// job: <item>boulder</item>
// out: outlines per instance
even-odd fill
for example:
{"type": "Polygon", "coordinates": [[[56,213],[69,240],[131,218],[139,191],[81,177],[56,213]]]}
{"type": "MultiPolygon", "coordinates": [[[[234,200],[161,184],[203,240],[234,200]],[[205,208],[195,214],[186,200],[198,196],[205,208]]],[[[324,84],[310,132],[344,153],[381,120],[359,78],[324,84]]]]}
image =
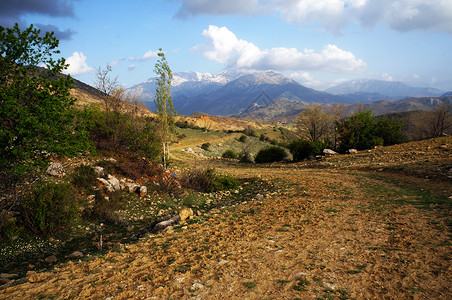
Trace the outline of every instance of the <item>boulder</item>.
{"type": "Polygon", "coordinates": [[[143,186],[139,187],[139,194],[142,198],[143,197],[147,194],[147,188],[146,186],[143,186]]]}
{"type": "Polygon", "coordinates": [[[69,258],[76,259],[82,258],[85,255],[82,252],[78,251],[74,251],[73,253],[69,255],[69,258]]]}
{"type": "Polygon", "coordinates": [[[324,149],[323,152],[324,155],[335,155],[338,153],[330,149],[324,149]]]}
{"type": "Polygon", "coordinates": [[[185,220],[193,216],[194,214],[192,209],[190,208],[185,208],[183,209],[179,212],[179,216],[181,221],[185,220]]]}
{"type": "Polygon", "coordinates": [[[140,186],[138,184],[134,183],[126,183],[125,186],[130,193],[134,193],[139,191],[140,186]]]}
{"type": "Polygon", "coordinates": [[[110,182],[103,178],[97,178],[97,179],[100,184],[100,188],[104,188],[109,192],[114,192],[114,188],[110,183],[110,182]]]}
{"type": "Polygon", "coordinates": [[[94,169],[95,173],[99,176],[103,176],[104,174],[104,168],[99,166],[95,166],[94,169]]]}
{"type": "Polygon", "coordinates": [[[112,175],[108,175],[108,181],[111,185],[113,187],[114,191],[119,191],[121,189],[119,180],[113,176],[112,175]]]}
{"type": "Polygon", "coordinates": [[[152,231],[155,232],[161,231],[162,230],[168,227],[178,223],[180,220],[180,216],[178,215],[170,219],[157,223],[154,227],[152,231]]]}
{"type": "Polygon", "coordinates": [[[358,153],[358,150],[354,149],[349,149],[347,152],[350,154],[354,154],[358,153]]]}
{"type": "Polygon", "coordinates": [[[49,167],[46,170],[46,174],[57,177],[61,178],[62,177],[65,175],[65,171],[64,168],[61,163],[51,163],[49,167]]]}

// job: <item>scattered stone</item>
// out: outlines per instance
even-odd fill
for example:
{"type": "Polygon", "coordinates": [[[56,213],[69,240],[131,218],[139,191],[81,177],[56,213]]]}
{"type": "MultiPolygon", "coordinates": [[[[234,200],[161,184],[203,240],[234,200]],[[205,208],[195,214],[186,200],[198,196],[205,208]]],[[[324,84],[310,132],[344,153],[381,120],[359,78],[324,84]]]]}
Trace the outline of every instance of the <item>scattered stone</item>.
{"type": "Polygon", "coordinates": [[[49,167],[47,168],[46,173],[51,176],[59,177],[60,178],[64,176],[65,175],[65,171],[64,168],[61,163],[51,163],[49,167]]]}
{"type": "Polygon", "coordinates": [[[99,166],[95,166],[94,169],[95,173],[99,176],[103,176],[104,174],[104,168],[99,166]]]}
{"type": "Polygon", "coordinates": [[[113,187],[110,183],[110,182],[103,178],[97,178],[97,179],[100,184],[99,188],[104,188],[109,192],[114,192],[114,188],[113,187]]]}
{"type": "Polygon", "coordinates": [[[51,264],[57,262],[57,257],[54,255],[47,257],[45,260],[46,263],[51,264]]]}
{"type": "Polygon", "coordinates": [[[264,198],[264,196],[262,194],[258,193],[255,197],[255,199],[260,200],[264,198]]]}
{"type": "Polygon", "coordinates": [[[337,155],[338,153],[330,149],[324,149],[323,152],[324,155],[337,155]]]}
{"type": "Polygon", "coordinates": [[[349,149],[347,152],[350,154],[354,154],[358,153],[358,150],[354,149],[349,149]]]}
{"type": "Polygon", "coordinates": [[[141,187],[138,184],[134,183],[126,183],[125,186],[130,193],[134,193],[139,191],[137,190],[141,187]]]}
{"type": "Polygon", "coordinates": [[[120,189],[120,184],[118,179],[111,175],[108,175],[108,181],[111,185],[113,187],[114,191],[119,191],[120,189]]]}
{"type": "Polygon", "coordinates": [[[168,227],[178,223],[180,220],[180,216],[178,215],[168,220],[163,221],[156,224],[153,229],[152,231],[155,232],[157,232],[162,230],[168,227]]]}
{"type": "Polygon", "coordinates": [[[183,209],[179,212],[179,214],[180,220],[183,221],[193,216],[194,214],[192,209],[190,208],[185,208],[183,209]]]}
{"type": "Polygon", "coordinates": [[[139,189],[139,194],[142,198],[143,197],[147,194],[147,187],[145,186],[141,186],[139,189]]]}
{"type": "Polygon", "coordinates": [[[82,258],[84,255],[83,253],[79,251],[77,251],[73,252],[73,253],[69,255],[69,258],[76,259],[82,258]]]}
{"type": "Polygon", "coordinates": [[[196,284],[195,282],[192,286],[192,289],[197,289],[195,290],[200,289],[204,288],[204,285],[201,284],[196,282],[196,284]]]}

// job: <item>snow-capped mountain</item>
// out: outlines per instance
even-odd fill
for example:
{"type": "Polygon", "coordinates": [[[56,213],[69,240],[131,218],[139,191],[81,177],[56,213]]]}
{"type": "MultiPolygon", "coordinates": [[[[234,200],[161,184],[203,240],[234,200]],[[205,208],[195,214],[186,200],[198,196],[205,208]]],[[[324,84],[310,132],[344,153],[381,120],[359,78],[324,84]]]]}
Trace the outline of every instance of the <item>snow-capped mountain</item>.
{"type": "Polygon", "coordinates": [[[396,98],[397,99],[408,97],[424,97],[439,96],[445,92],[434,88],[414,87],[408,85],[398,81],[368,80],[370,79],[360,79],[346,82],[330,88],[324,91],[337,95],[343,95],[352,96],[348,94],[365,93],[370,93],[379,94],[388,98],[392,99],[396,98]]]}

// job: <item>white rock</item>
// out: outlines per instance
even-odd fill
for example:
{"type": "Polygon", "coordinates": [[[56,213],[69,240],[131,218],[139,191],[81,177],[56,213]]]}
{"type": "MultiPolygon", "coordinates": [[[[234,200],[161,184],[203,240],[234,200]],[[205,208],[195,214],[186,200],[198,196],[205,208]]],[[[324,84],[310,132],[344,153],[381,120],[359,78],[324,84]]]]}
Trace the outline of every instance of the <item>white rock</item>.
{"type": "Polygon", "coordinates": [[[141,186],[139,189],[139,193],[141,197],[144,197],[147,193],[147,187],[145,186],[141,186]]]}
{"type": "Polygon", "coordinates": [[[120,184],[118,179],[109,174],[108,177],[108,181],[111,185],[113,187],[114,191],[119,191],[120,189],[120,184]]]}
{"type": "Polygon", "coordinates": [[[49,167],[46,169],[46,173],[49,175],[58,177],[62,177],[65,175],[65,171],[64,168],[61,163],[51,163],[49,167]]]}
{"type": "Polygon", "coordinates": [[[324,155],[335,155],[338,153],[330,149],[324,149],[323,152],[324,155]]]}
{"type": "Polygon", "coordinates": [[[99,176],[105,175],[104,174],[104,168],[99,166],[95,166],[94,169],[95,173],[99,176]]]}

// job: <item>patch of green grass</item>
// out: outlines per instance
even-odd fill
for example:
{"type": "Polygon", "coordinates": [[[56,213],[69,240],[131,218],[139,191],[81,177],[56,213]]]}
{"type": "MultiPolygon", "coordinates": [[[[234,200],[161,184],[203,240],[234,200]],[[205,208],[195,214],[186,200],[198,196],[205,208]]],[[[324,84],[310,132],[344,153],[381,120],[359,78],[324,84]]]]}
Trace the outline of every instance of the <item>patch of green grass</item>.
{"type": "Polygon", "coordinates": [[[277,282],[283,285],[287,285],[285,284],[290,283],[290,281],[289,280],[279,279],[278,278],[277,282]]]}
{"type": "Polygon", "coordinates": [[[244,286],[249,290],[251,290],[256,287],[257,284],[254,282],[242,282],[243,286],[244,286]]]}

